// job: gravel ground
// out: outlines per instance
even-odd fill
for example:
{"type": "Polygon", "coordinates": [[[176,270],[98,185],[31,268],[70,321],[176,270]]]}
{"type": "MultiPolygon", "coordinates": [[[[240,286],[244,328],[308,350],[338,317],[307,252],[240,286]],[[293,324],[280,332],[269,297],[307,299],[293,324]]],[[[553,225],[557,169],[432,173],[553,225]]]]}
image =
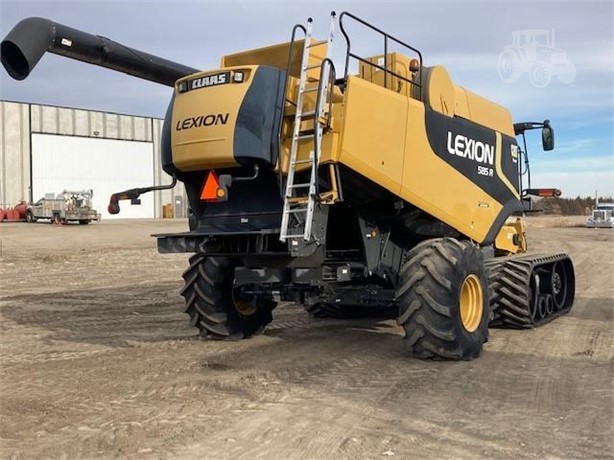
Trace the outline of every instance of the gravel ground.
{"type": "Polygon", "coordinates": [[[577,300],[571,313],[541,328],[527,331],[492,330],[482,358],[469,362],[424,362],[405,355],[401,346],[401,331],[394,321],[310,319],[298,305],[284,305],[275,310],[275,320],[262,336],[238,342],[199,341],[182,311],[181,274],[187,265],[187,255],[158,255],[150,233],[185,231],[186,221],[107,221],[93,225],[0,224],[0,458],[215,458],[241,459],[417,458],[613,458],[613,375],[614,245],[611,230],[578,228],[579,219],[533,218],[529,220],[529,240],[532,251],[569,252],[577,271],[577,300]]]}

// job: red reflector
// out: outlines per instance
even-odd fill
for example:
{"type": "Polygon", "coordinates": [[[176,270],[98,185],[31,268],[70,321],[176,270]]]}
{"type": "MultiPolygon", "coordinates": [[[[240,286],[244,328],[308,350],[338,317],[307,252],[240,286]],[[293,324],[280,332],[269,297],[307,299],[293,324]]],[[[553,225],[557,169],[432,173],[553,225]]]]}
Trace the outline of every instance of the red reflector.
{"type": "Polygon", "coordinates": [[[220,187],[219,180],[217,175],[214,171],[210,171],[205,182],[203,189],[199,198],[204,201],[216,201],[220,198],[217,191],[220,187]]]}
{"type": "Polygon", "coordinates": [[[539,196],[542,197],[558,197],[561,195],[561,191],[557,189],[543,188],[545,189],[538,189],[539,191],[539,196]]]}
{"type": "Polygon", "coordinates": [[[543,197],[559,197],[561,194],[561,190],[553,188],[541,188],[537,189],[527,189],[523,191],[523,196],[528,195],[543,197]]]}

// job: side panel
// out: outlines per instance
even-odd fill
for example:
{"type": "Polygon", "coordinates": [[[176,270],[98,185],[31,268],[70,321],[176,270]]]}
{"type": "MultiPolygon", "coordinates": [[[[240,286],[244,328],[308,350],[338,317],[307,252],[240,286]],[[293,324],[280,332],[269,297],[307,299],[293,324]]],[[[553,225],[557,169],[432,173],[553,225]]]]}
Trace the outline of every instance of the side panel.
{"type": "Polygon", "coordinates": [[[346,105],[343,134],[339,152],[339,161],[396,194],[400,194],[403,175],[404,149],[407,124],[407,98],[359,78],[349,78],[345,96],[346,105]]]}
{"type": "Polygon", "coordinates": [[[259,66],[225,69],[194,75],[178,82],[174,97],[172,115],[166,119],[165,131],[170,130],[172,164],[165,163],[165,169],[186,172],[211,169],[235,167],[252,163],[257,163],[273,167],[277,164],[279,123],[283,101],[283,88],[285,72],[271,67],[259,66]]]}
{"type": "Polygon", "coordinates": [[[462,118],[445,116],[432,110],[421,103],[355,77],[350,77],[345,95],[342,138],[337,160],[469,237],[483,244],[491,244],[508,215],[520,209],[517,179],[518,169],[516,143],[514,138],[462,118]]]}
{"type": "MultiPolygon", "coordinates": [[[[237,84],[227,83],[211,86],[197,87],[199,83],[194,76],[177,83],[195,88],[182,93],[175,90],[171,122],[172,162],[175,168],[184,172],[207,169],[238,166],[233,154],[234,130],[240,106],[251,82],[252,68],[245,82],[237,84]]],[[[218,71],[199,75],[203,80],[208,77],[210,82],[222,73],[224,82],[233,78],[218,71]]]]}
{"type": "MultiPolygon", "coordinates": [[[[401,197],[479,242],[490,244],[507,216],[514,210],[518,201],[518,193],[509,178],[515,177],[515,166],[506,160],[506,173],[502,168],[503,154],[501,134],[462,119],[447,117],[427,109],[420,103],[410,100],[406,155],[401,197]],[[472,148],[466,148],[470,143],[472,148]]],[[[509,140],[506,156],[510,157],[509,140]]]]}
{"type": "Polygon", "coordinates": [[[233,148],[235,160],[239,163],[244,164],[256,162],[274,167],[277,163],[279,151],[279,127],[284,100],[283,92],[285,73],[279,69],[261,66],[257,68],[251,84],[240,106],[235,127],[233,148]]]}

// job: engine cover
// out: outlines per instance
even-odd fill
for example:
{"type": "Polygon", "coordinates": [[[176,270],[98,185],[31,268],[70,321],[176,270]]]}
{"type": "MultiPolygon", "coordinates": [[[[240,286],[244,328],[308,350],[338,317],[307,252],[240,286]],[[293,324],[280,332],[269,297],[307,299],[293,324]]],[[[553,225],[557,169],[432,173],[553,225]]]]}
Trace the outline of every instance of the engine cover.
{"type": "Polygon", "coordinates": [[[162,136],[162,161],[164,170],[170,174],[185,172],[235,167],[253,164],[274,168],[277,163],[279,152],[278,136],[282,110],[285,72],[276,68],[265,66],[242,66],[195,74],[177,81],[173,97],[164,124],[162,136]]]}

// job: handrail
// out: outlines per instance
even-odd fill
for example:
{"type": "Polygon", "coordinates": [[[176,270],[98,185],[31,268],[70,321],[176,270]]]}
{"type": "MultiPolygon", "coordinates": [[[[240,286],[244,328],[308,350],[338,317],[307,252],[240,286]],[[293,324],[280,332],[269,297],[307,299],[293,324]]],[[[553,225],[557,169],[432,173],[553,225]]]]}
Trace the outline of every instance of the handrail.
{"type": "MultiPolygon", "coordinates": [[[[324,70],[327,64],[329,67],[328,84],[321,78],[318,84],[318,88],[316,102],[316,112],[320,106],[322,94],[323,94],[323,85],[327,85],[330,93],[329,106],[326,123],[327,130],[329,128],[332,114],[334,91],[334,85],[336,78],[336,73],[333,61],[329,57],[322,60],[320,67],[320,75],[324,75],[324,70]]],[[[314,162],[319,166],[320,153],[318,149],[318,141],[315,137],[318,136],[318,129],[315,128],[316,123],[320,121],[316,118],[314,122],[314,162]]],[[[316,195],[319,195],[319,174],[316,179],[316,195]]],[[[316,113],[316,117],[318,117],[319,113],[316,113]]]]}
{"type": "MultiPolygon", "coordinates": [[[[334,63],[330,58],[326,58],[321,61],[320,67],[320,75],[322,75],[326,65],[329,65],[329,73],[328,90],[331,95],[329,102],[329,107],[327,123],[327,128],[330,128],[330,114],[332,113],[333,99],[334,83],[336,79],[336,72],[335,68],[334,63]]],[[[321,91],[323,84],[327,84],[321,79],[318,85],[318,90],[315,108],[319,107],[321,99],[322,92],[321,91]]]]}
{"type": "Polygon", "coordinates": [[[384,71],[384,87],[387,88],[388,78],[388,74],[398,78],[418,87],[422,89],[422,71],[418,74],[419,82],[417,83],[395,72],[388,69],[388,41],[390,40],[408,49],[417,54],[421,69],[423,61],[421,52],[417,49],[396,38],[348,12],[344,11],[339,15],[339,23],[340,29],[346,41],[347,49],[344,74],[344,80],[347,80],[349,69],[349,63],[350,57],[383,71],[384,71]],[[349,37],[344,27],[343,19],[346,16],[350,18],[383,36],[384,40],[384,67],[375,64],[351,52],[351,45],[349,37]]]}
{"type": "MultiPolygon", "coordinates": [[[[283,100],[280,114],[278,136],[278,168],[279,182],[280,196],[284,196],[283,185],[282,154],[283,146],[282,139],[282,135],[284,115],[286,99],[286,94],[288,87],[288,82],[290,75],[293,48],[295,43],[297,30],[301,29],[306,36],[307,30],[302,24],[296,24],[292,30],[291,39],[289,43],[288,60],[287,64],[283,90],[283,100]]],[[[308,21],[313,21],[310,17],[308,21]]]]}

